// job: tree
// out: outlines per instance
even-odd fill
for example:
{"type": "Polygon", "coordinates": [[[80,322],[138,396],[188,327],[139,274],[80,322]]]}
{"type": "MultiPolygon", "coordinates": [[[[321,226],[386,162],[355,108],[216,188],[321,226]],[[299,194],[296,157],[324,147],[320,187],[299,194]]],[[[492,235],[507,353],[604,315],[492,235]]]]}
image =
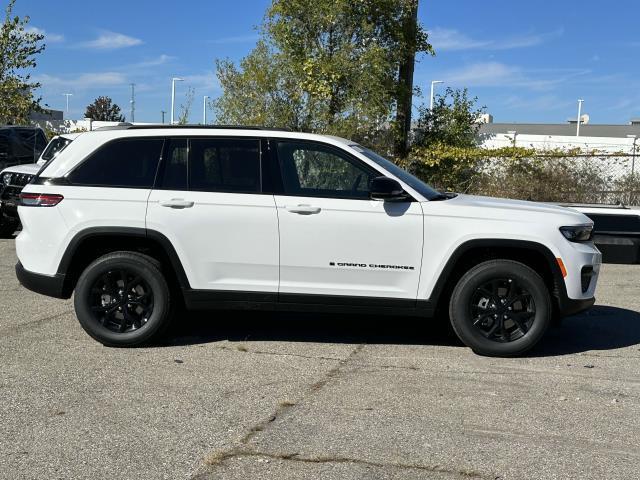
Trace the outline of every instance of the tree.
{"type": "Polygon", "coordinates": [[[255,124],[276,127],[287,127],[295,130],[342,135],[372,146],[384,135],[396,133],[394,111],[402,112],[402,125],[407,124],[406,102],[413,92],[412,86],[406,93],[406,79],[400,80],[408,75],[407,62],[419,52],[432,52],[425,30],[418,24],[413,9],[417,7],[417,0],[273,0],[265,16],[260,40],[253,51],[241,61],[239,67],[227,60],[217,61],[217,74],[224,92],[214,105],[219,123],[255,124]],[[416,20],[413,33],[406,31],[406,17],[416,20]],[[401,92],[403,103],[401,108],[399,99],[401,92]]]}
{"type": "Polygon", "coordinates": [[[413,146],[422,147],[441,144],[453,147],[470,148],[476,145],[478,131],[480,127],[479,118],[485,111],[485,107],[476,107],[477,97],[469,98],[467,89],[457,90],[447,88],[445,93],[437,96],[432,110],[424,106],[420,107],[419,117],[413,146]]]}
{"type": "Polygon", "coordinates": [[[25,30],[30,20],[28,16],[22,18],[13,15],[13,9],[16,0],[10,0],[5,10],[5,17],[0,30],[0,124],[24,124],[28,123],[30,112],[43,110],[40,106],[40,98],[35,98],[32,92],[41,85],[32,81],[29,71],[36,66],[35,57],[45,49],[45,44],[41,43],[44,38],[42,34],[25,30]]]}
{"type": "Polygon", "coordinates": [[[178,125],[184,125],[188,124],[189,119],[194,99],[195,93],[195,88],[189,87],[185,97],[185,103],[180,105],[180,112],[178,118],[178,125]]]}
{"type": "Polygon", "coordinates": [[[113,103],[111,98],[107,96],[100,96],[91,104],[86,107],[85,118],[89,118],[95,121],[104,121],[123,122],[126,118],[120,113],[121,109],[117,104],[113,103]]]}

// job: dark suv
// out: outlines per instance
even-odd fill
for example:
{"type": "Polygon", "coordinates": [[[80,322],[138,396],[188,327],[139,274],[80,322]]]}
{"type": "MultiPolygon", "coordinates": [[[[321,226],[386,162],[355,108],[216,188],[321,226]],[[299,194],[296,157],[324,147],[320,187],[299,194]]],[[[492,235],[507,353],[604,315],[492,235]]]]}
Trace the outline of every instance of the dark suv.
{"type": "Polygon", "coordinates": [[[19,225],[16,208],[18,195],[21,190],[31,179],[40,167],[35,164],[48,143],[42,128],[37,127],[17,126],[0,127],[0,237],[5,237],[12,234],[19,225]]]}

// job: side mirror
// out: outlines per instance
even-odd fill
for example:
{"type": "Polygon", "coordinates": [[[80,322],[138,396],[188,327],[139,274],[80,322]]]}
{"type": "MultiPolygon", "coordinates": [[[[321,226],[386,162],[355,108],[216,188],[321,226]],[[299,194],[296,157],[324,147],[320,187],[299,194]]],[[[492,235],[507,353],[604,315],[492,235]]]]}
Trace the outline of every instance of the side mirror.
{"type": "Polygon", "coordinates": [[[381,177],[376,177],[371,180],[370,189],[370,198],[375,200],[388,201],[402,201],[407,199],[407,195],[398,181],[389,177],[379,176],[381,177]]]}

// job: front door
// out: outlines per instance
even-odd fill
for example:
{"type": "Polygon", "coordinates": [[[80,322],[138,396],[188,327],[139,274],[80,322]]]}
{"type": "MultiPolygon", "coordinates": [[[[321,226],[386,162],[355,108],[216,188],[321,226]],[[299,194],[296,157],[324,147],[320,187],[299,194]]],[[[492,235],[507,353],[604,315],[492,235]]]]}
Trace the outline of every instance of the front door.
{"type": "Polygon", "coordinates": [[[370,200],[368,187],[371,179],[381,175],[365,163],[336,147],[320,143],[290,140],[274,141],[282,179],[283,193],[275,196],[278,214],[280,235],[280,300],[284,302],[300,300],[309,301],[306,295],[321,295],[347,297],[360,297],[359,302],[366,305],[367,297],[382,297],[416,300],[422,258],[423,220],[421,205],[417,202],[386,202],[370,200]]]}

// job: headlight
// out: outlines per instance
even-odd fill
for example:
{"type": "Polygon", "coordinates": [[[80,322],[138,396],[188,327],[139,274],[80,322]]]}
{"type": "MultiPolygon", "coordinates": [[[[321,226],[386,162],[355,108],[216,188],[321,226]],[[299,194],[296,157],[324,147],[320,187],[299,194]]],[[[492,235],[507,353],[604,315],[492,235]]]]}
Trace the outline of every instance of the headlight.
{"type": "Polygon", "coordinates": [[[12,176],[12,173],[8,172],[7,172],[2,175],[2,182],[3,186],[7,186],[10,184],[12,176]]]}
{"type": "Polygon", "coordinates": [[[567,240],[574,242],[586,242],[591,240],[593,231],[593,225],[578,225],[574,226],[568,226],[560,227],[560,230],[567,240]]]}

